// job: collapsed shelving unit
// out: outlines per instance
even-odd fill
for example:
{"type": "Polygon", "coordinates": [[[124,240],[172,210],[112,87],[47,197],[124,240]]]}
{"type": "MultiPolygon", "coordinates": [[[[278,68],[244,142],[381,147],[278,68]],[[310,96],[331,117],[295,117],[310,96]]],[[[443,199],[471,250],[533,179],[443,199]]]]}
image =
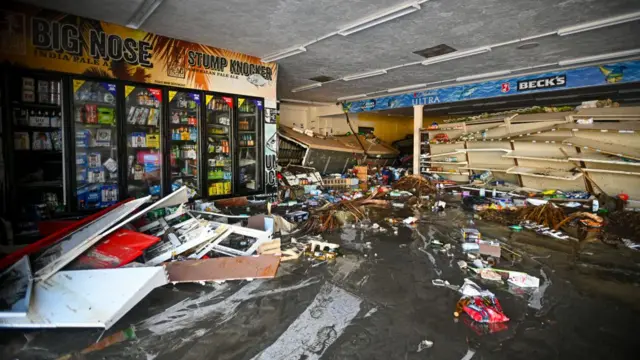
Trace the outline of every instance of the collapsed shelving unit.
{"type": "MultiPolygon", "coordinates": [[[[459,156],[464,152],[465,158],[459,158],[456,175],[463,171],[474,173],[490,171],[500,178],[527,188],[554,188],[566,190],[592,190],[589,183],[575,167],[579,167],[610,194],[626,192],[633,198],[640,198],[640,189],[637,185],[640,162],[640,107],[602,108],[584,109],[573,112],[552,113],[500,116],[461,123],[450,123],[443,126],[445,132],[459,136],[450,136],[450,143],[433,144],[427,162],[437,163],[442,156],[459,156]],[[464,129],[471,133],[472,126],[483,126],[482,135],[466,139],[460,137],[464,129]],[[568,156],[564,155],[559,149],[564,149],[568,156]]],[[[459,175],[449,179],[461,182],[467,181],[459,175]]],[[[437,135],[439,130],[430,130],[428,135],[437,135]]]]}

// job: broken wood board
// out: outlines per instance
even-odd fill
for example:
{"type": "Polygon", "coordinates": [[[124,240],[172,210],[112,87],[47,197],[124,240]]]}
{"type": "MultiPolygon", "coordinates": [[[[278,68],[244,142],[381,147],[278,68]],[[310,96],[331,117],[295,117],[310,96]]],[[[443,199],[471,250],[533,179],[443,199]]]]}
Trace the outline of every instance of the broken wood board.
{"type": "Polygon", "coordinates": [[[572,132],[587,131],[610,132],[615,132],[623,134],[628,133],[634,133],[640,131],[640,124],[632,121],[626,121],[622,122],[596,122],[589,124],[582,124],[574,123],[562,124],[558,126],[558,129],[564,129],[574,131],[572,132]]]}
{"type": "Polygon", "coordinates": [[[603,142],[592,139],[589,139],[577,137],[572,137],[563,141],[563,143],[604,153],[635,160],[640,160],[640,149],[630,147],[617,144],[603,142]]]}
{"type": "Polygon", "coordinates": [[[280,257],[271,255],[265,255],[263,256],[251,256],[225,257],[209,259],[177,261],[164,264],[164,267],[168,275],[169,282],[174,283],[193,282],[238,280],[271,278],[275,277],[280,261],[280,257]]]}
{"type": "Polygon", "coordinates": [[[570,162],[560,151],[556,151],[556,154],[552,154],[548,155],[539,153],[541,152],[535,153],[531,153],[524,151],[513,151],[501,156],[504,158],[518,159],[533,160],[545,161],[556,162],[570,162]]]}
{"type": "Polygon", "coordinates": [[[88,328],[95,327],[108,329],[149,293],[154,289],[168,283],[163,267],[138,267],[130,268],[67,271],[57,272],[45,281],[37,282],[34,287],[32,301],[26,317],[0,319],[0,328],[88,328]]]}
{"type": "Polygon", "coordinates": [[[575,180],[579,178],[583,175],[581,172],[573,172],[547,168],[534,168],[515,166],[508,169],[507,172],[509,174],[514,174],[526,176],[545,178],[560,180],[569,180],[567,181],[575,180]]]}
{"type": "Polygon", "coordinates": [[[0,318],[24,317],[28,312],[33,284],[33,279],[29,261],[29,257],[25,255],[18,261],[0,275],[0,318]]]}
{"type": "Polygon", "coordinates": [[[574,119],[585,119],[592,118],[595,120],[616,120],[620,121],[627,120],[640,120],[640,107],[620,107],[616,108],[588,108],[580,109],[576,114],[571,116],[574,119]]]}

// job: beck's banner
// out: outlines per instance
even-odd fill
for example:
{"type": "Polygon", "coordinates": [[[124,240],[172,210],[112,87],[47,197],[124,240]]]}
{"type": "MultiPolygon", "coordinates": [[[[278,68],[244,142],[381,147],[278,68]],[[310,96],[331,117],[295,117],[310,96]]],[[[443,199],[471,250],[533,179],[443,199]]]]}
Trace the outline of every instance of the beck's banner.
{"type": "Polygon", "coordinates": [[[273,63],[262,63],[259,58],[195,43],[179,40],[104,22],[29,6],[15,5],[4,5],[0,12],[0,60],[29,69],[53,71],[89,76],[195,89],[224,92],[272,99],[276,98],[277,65],[273,63]]]}
{"type": "Polygon", "coordinates": [[[346,112],[361,112],[383,110],[396,108],[411,107],[415,105],[434,105],[438,104],[498,97],[558,90],[581,88],[622,83],[640,82],[640,61],[627,61],[625,62],[604,64],[597,66],[588,66],[558,71],[520,76],[505,79],[480,82],[425,90],[371,99],[346,102],[342,105],[346,112]]]}

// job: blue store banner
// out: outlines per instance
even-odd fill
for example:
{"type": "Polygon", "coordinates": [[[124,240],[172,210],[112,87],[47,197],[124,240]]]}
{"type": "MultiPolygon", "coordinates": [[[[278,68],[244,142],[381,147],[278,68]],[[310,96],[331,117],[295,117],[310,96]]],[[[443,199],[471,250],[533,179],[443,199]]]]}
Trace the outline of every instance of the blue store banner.
{"type": "Polygon", "coordinates": [[[598,86],[617,83],[628,83],[640,81],[640,61],[630,61],[604,65],[585,67],[539,74],[534,74],[506,79],[481,82],[435,89],[419,91],[410,93],[344,103],[343,108],[349,112],[361,112],[408,107],[415,105],[430,105],[480,99],[558,90],[598,86]]]}

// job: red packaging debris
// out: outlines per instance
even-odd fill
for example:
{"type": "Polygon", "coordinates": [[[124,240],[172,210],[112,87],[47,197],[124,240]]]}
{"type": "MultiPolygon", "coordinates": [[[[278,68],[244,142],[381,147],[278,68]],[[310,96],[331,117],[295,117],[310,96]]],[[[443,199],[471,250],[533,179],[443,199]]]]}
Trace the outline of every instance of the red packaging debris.
{"type": "Polygon", "coordinates": [[[481,323],[497,323],[510,321],[509,319],[503,312],[500,304],[497,298],[493,296],[470,296],[461,298],[457,307],[463,310],[474,320],[481,323]]]}

